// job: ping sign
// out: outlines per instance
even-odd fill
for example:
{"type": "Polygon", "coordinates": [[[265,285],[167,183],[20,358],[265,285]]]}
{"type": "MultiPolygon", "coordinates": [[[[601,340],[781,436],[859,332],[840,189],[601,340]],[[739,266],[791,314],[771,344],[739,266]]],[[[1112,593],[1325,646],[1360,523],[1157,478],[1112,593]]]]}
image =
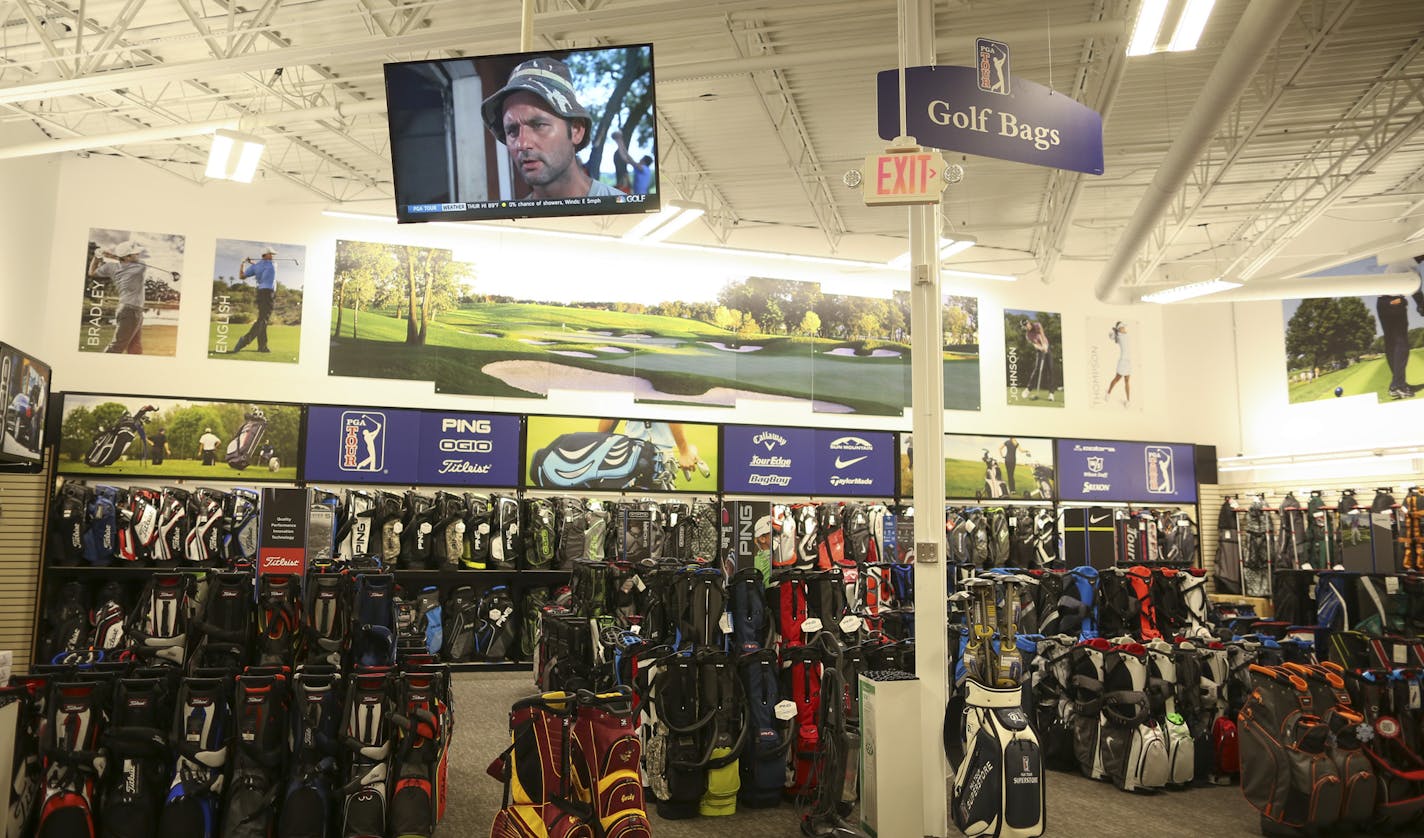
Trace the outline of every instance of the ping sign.
{"type": "Polygon", "coordinates": [[[919,146],[891,146],[882,153],[866,156],[863,168],[863,198],[866,205],[879,206],[913,205],[938,203],[947,183],[944,178],[945,162],[939,153],[919,146]]]}

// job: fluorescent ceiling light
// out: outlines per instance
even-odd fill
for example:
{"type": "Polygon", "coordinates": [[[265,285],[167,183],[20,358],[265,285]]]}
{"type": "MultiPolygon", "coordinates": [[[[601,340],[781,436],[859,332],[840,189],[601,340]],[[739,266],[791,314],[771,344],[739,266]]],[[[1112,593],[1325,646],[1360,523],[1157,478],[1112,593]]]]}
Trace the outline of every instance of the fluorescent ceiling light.
{"type": "Polygon", "coordinates": [[[208,178],[250,183],[254,176],[266,142],[257,136],[227,129],[219,129],[214,132],[205,174],[208,178]]]}
{"type": "Polygon", "coordinates": [[[1195,50],[1214,6],[1215,0],[1140,0],[1137,19],[1127,49],[1127,56],[1136,56],[1165,51],[1177,52],[1195,50]],[[1164,44],[1160,39],[1163,34],[1163,24],[1169,20],[1174,21],[1170,36],[1164,44]]]}
{"type": "Polygon", "coordinates": [[[1242,283],[1218,279],[1207,281],[1187,284],[1144,295],[1139,299],[1143,302],[1166,304],[1208,295],[1240,287],[1242,283]]]}
{"type": "Polygon", "coordinates": [[[981,279],[997,281],[1012,282],[1016,281],[1017,277],[1013,275],[981,272],[965,271],[941,268],[941,275],[959,278],[981,279]]]}
{"type": "Polygon", "coordinates": [[[656,242],[664,240],[705,214],[707,208],[701,205],[676,201],[670,201],[657,212],[646,217],[624,234],[622,238],[627,241],[647,241],[656,242]]]}
{"type": "Polygon", "coordinates": [[[1288,455],[1270,455],[1225,457],[1218,459],[1218,471],[1244,471],[1258,469],[1331,463],[1370,463],[1408,461],[1424,457],[1424,446],[1401,446],[1392,448],[1347,450],[1330,452],[1317,452],[1288,455]]]}
{"type": "Polygon", "coordinates": [[[1128,56],[1146,55],[1155,51],[1157,37],[1167,10],[1167,0],[1141,0],[1137,18],[1127,51],[1128,56]]]}
{"type": "MultiPolygon", "coordinates": [[[[964,237],[956,238],[942,237],[939,241],[940,247],[938,260],[942,263],[957,254],[972,248],[978,241],[972,237],[964,237]]],[[[911,254],[908,250],[886,263],[890,267],[900,269],[908,268],[911,263],[911,254]]]]}
{"type": "Polygon", "coordinates": [[[1215,0],[1188,0],[1186,7],[1178,20],[1176,28],[1168,47],[1168,51],[1189,51],[1195,49],[1213,8],[1215,0]]]}

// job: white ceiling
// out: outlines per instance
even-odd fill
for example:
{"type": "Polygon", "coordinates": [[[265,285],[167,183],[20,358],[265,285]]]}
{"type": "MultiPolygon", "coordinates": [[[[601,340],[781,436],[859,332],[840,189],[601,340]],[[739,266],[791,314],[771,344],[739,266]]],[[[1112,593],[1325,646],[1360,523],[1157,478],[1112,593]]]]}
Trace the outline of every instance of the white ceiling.
{"type": "MultiPolygon", "coordinates": [[[[389,213],[391,188],[381,66],[384,61],[517,50],[520,4],[515,0],[31,0],[0,0],[0,122],[34,124],[73,153],[118,154],[199,182],[213,125],[240,117],[270,138],[262,178],[300,185],[319,203],[389,213]]],[[[874,75],[897,62],[896,3],[885,0],[535,0],[535,48],[653,41],[656,48],[662,185],[667,192],[710,205],[706,227],[690,227],[679,239],[885,260],[904,249],[904,212],[864,207],[841,175],[882,144],[875,132],[874,75]]],[[[1132,264],[1129,284],[1193,281],[1256,266],[1261,277],[1342,258],[1382,238],[1400,239],[1424,223],[1424,4],[1417,0],[1303,0],[1232,109],[1211,114],[1215,134],[1186,184],[1132,264]]],[[[1093,177],[980,158],[966,158],[967,179],[947,193],[944,212],[953,229],[976,235],[981,245],[954,259],[955,266],[1053,281],[1080,264],[1094,270],[1120,247],[1122,233],[1241,19],[1248,0],[1219,0],[1197,51],[1127,58],[1122,54],[1136,4],[1130,0],[937,0],[935,10],[938,62],[968,64],[974,35],[993,36],[1012,45],[1014,75],[1047,84],[1105,113],[1106,174],[1093,177]]],[[[615,233],[633,222],[620,219],[593,223],[615,233]]],[[[0,157],[36,151],[0,146],[0,157]]]]}

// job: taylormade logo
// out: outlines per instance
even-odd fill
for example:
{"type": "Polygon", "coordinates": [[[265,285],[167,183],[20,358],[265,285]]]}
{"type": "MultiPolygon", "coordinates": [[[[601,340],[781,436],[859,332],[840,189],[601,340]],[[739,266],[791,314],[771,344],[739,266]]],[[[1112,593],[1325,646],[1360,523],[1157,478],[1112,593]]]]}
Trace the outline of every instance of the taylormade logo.
{"type": "Polygon", "coordinates": [[[829,481],[832,486],[870,486],[874,484],[873,479],[864,477],[852,477],[832,476],[829,481]]]}

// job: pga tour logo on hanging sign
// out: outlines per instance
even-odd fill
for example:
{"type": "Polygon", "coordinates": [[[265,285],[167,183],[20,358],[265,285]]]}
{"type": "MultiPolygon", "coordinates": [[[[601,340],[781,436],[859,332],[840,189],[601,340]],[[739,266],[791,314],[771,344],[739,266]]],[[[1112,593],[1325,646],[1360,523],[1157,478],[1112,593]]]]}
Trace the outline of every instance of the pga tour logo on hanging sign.
{"type": "Polygon", "coordinates": [[[346,411],[341,414],[340,427],[340,447],[338,467],[341,471],[358,472],[381,472],[385,470],[385,430],[388,422],[385,414],[377,411],[346,411]]]}
{"type": "Polygon", "coordinates": [[[887,149],[884,153],[868,155],[863,163],[864,180],[862,192],[865,204],[890,206],[938,203],[946,184],[944,179],[945,161],[936,151],[912,147],[903,149],[895,148],[887,149]]]}
{"type": "Polygon", "coordinates": [[[1005,95],[1010,94],[1010,80],[1009,49],[1008,44],[981,37],[976,39],[975,53],[978,84],[979,89],[984,92],[1005,95]]]}
{"type": "Polygon", "coordinates": [[[419,426],[419,460],[416,477],[420,483],[434,485],[512,486],[518,483],[519,417],[511,415],[450,413],[422,413],[419,426]]]}
{"type": "MultiPolygon", "coordinates": [[[[1002,91],[994,74],[997,66],[991,52],[987,71],[982,67],[938,66],[909,67],[905,71],[905,132],[927,147],[1098,175],[1103,173],[1102,118],[1096,111],[1042,85],[1022,78],[1012,79],[1007,73],[1007,53],[1003,55],[1002,91]]],[[[901,134],[899,71],[890,69],[877,74],[878,133],[882,139],[892,140],[901,134]]],[[[997,44],[981,38],[981,44],[997,44]]]]}
{"type": "Polygon", "coordinates": [[[1146,445],[1144,449],[1144,463],[1146,470],[1146,493],[1157,495],[1170,495],[1175,493],[1174,455],[1171,446],[1146,445]]]}

